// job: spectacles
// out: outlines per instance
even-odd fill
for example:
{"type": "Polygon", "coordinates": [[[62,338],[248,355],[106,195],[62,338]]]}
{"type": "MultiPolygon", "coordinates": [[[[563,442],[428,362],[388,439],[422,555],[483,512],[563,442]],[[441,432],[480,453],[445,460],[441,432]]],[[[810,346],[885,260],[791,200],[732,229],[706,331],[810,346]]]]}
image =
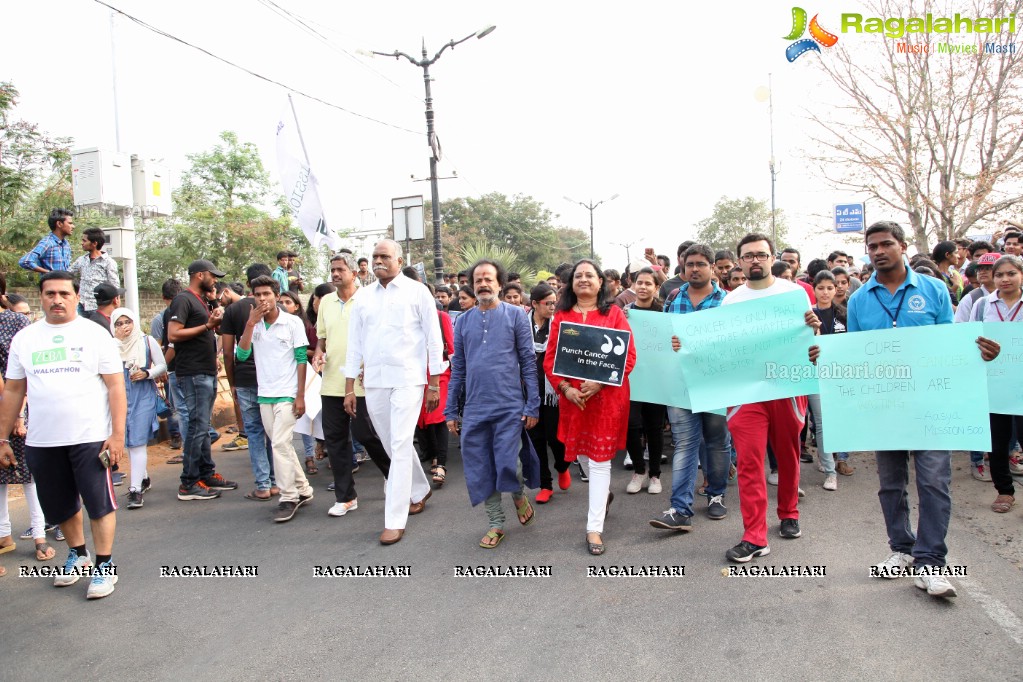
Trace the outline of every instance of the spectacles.
{"type": "Polygon", "coordinates": [[[755,261],[765,262],[770,259],[771,255],[768,253],[748,253],[741,256],[740,257],[741,260],[748,263],[755,261]]]}
{"type": "Polygon", "coordinates": [[[123,327],[130,326],[134,323],[130,320],[120,320],[114,323],[114,327],[123,327]]]}
{"type": "Polygon", "coordinates": [[[545,305],[549,307],[554,307],[557,305],[557,301],[551,301],[549,302],[542,302],[544,306],[545,305]]]}

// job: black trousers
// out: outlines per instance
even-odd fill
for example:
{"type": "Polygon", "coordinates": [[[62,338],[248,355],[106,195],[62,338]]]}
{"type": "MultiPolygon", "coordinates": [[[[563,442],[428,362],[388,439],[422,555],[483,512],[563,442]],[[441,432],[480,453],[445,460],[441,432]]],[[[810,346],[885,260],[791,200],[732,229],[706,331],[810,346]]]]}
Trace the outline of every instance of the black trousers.
{"type": "Polygon", "coordinates": [[[643,476],[647,471],[647,463],[643,458],[644,450],[642,436],[646,435],[649,458],[649,476],[659,478],[661,473],[661,458],[663,450],[663,427],[666,417],[666,406],[642,402],[632,401],[630,405],[630,411],[626,447],[632,459],[635,473],[643,476]]]}
{"type": "Polygon", "coordinates": [[[569,465],[565,460],[565,446],[557,438],[559,415],[559,406],[541,404],[537,424],[527,432],[540,461],[540,489],[553,490],[553,480],[549,465],[548,446],[553,456],[555,469],[559,474],[568,470],[569,465]]]}
{"type": "Polygon", "coordinates": [[[417,427],[415,433],[422,452],[421,462],[428,463],[435,459],[438,466],[446,466],[448,451],[448,433],[446,421],[434,424],[430,424],[423,428],[417,427]]]}
{"type": "Polygon", "coordinates": [[[992,480],[997,491],[1001,495],[1014,495],[1014,483],[1009,467],[1010,446],[1013,439],[1013,428],[1015,424],[1016,434],[1023,434],[1023,416],[990,413],[990,422],[992,445],[989,461],[992,480]]]}
{"type": "Polygon", "coordinates": [[[336,502],[349,502],[356,499],[353,471],[353,450],[351,438],[351,419],[343,407],[343,397],[335,396],[322,396],[322,422],[325,446],[333,475],[335,487],[336,502]]]}

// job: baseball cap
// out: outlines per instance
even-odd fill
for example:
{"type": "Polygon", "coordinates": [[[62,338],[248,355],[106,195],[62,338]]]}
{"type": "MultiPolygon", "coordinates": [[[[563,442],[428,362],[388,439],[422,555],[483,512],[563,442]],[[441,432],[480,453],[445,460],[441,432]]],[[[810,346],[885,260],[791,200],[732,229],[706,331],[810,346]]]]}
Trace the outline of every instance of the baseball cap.
{"type": "Polygon", "coordinates": [[[978,261],[978,266],[992,266],[996,263],[999,258],[999,254],[993,253],[989,253],[981,255],[978,261]]]}
{"type": "Polygon", "coordinates": [[[123,297],[125,294],[125,289],[116,287],[108,283],[101,283],[95,287],[93,291],[95,298],[96,304],[105,304],[111,302],[117,297],[123,297]]]}
{"type": "Polygon", "coordinates": [[[216,277],[221,278],[226,276],[226,273],[217,269],[215,265],[210,260],[201,259],[192,262],[188,268],[188,273],[190,276],[202,272],[209,272],[216,277]]]}

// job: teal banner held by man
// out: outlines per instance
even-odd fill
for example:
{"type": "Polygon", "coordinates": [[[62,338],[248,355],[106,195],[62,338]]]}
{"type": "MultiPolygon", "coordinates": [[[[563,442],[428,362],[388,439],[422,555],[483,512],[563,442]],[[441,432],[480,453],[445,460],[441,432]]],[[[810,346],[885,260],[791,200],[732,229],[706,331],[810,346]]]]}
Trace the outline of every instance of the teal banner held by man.
{"type": "Polygon", "coordinates": [[[974,340],[986,333],[981,322],[886,329],[819,337],[820,352],[818,370],[823,419],[827,427],[827,446],[832,451],[891,450],[950,450],[989,451],[991,446],[986,364],[982,359],[974,340]]]}
{"type": "Polygon", "coordinates": [[[804,315],[807,309],[807,295],[800,290],[679,316],[671,316],[675,332],[681,342],[681,366],[694,411],[707,411],[737,405],[818,393],[815,369],[808,359],[808,349],[814,342],[814,331],[805,324],[804,315]]]}

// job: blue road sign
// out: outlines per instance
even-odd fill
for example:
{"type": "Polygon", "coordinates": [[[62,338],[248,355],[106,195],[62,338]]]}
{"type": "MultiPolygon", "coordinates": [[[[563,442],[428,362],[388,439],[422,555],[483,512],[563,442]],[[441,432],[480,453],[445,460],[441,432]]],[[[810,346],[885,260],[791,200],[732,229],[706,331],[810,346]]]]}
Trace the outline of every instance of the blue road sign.
{"type": "Polygon", "coordinates": [[[836,204],[834,208],[834,220],[836,232],[862,232],[865,228],[865,208],[863,203],[853,203],[851,204],[836,204]]]}

